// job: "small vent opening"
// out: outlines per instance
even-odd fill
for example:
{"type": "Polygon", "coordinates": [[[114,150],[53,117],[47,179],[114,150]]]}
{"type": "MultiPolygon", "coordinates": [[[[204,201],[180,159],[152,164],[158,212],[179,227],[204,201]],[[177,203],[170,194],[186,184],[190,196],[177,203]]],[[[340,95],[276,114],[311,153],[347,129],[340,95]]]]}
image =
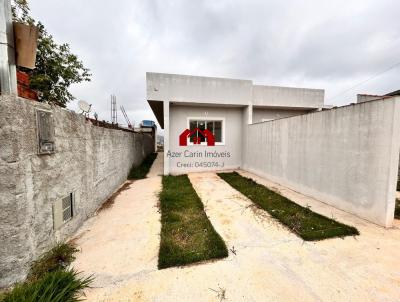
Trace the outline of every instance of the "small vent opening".
{"type": "Polygon", "coordinates": [[[73,216],[73,195],[71,192],[70,195],[64,198],[63,198],[62,202],[63,216],[63,221],[64,223],[70,220],[73,216]]]}
{"type": "Polygon", "coordinates": [[[58,229],[65,223],[72,219],[74,215],[74,193],[70,193],[69,195],[61,199],[56,201],[53,205],[53,219],[54,229],[58,229]]]}

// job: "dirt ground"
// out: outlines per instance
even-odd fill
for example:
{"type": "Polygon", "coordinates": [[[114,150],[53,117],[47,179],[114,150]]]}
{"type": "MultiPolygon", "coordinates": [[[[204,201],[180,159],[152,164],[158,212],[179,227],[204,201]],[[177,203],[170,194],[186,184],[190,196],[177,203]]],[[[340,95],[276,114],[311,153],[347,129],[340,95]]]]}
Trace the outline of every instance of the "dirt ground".
{"type": "Polygon", "coordinates": [[[157,195],[161,187],[162,156],[159,155],[149,174],[149,178],[133,182],[128,190],[123,191],[116,198],[112,207],[103,211],[88,221],[76,236],[76,241],[81,249],[74,264],[75,268],[87,274],[93,274],[95,278],[92,289],[86,291],[88,301],[324,301],[400,301],[400,225],[397,221],[392,229],[385,229],[248,173],[239,171],[244,175],[275,189],[300,204],[309,205],[315,211],[357,227],[361,236],[325,240],[320,242],[305,242],[287,230],[263,211],[255,208],[250,201],[229,186],[214,173],[195,173],[189,175],[191,182],[204,203],[206,212],[215,228],[225,241],[230,251],[229,257],[225,259],[186,267],[157,270],[157,261],[160,227],[157,195]]]}

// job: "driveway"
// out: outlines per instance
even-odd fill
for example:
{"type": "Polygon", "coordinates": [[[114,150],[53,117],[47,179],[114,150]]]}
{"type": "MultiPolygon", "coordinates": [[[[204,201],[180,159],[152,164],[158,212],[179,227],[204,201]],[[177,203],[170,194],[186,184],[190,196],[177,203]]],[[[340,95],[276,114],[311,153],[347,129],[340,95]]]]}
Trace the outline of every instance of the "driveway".
{"type": "Polygon", "coordinates": [[[161,177],[156,175],[161,171],[163,157],[159,155],[147,179],[135,181],[115,199],[115,204],[92,219],[83,227],[76,241],[82,250],[74,264],[77,269],[95,276],[94,288],[87,291],[88,301],[281,301],[396,301],[400,294],[400,231],[398,225],[391,229],[385,229],[369,223],[352,215],[334,209],[322,203],[245,172],[239,172],[279,191],[297,202],[311,206],[313,210],[356,226],[362,234],[356,238],[332,239],[319,242],[305,242],[288,231],[263,211],[256,209],[252,203],[213,173],[199,173],[189,174],[189,178],[205,205],[206,213],[217,231],[225,241],[230,251],[229,257],[225,259],[186,267],[157,270],[157,260],[160,226],[157,205],[157,194],[161,188],[161,177]]]}

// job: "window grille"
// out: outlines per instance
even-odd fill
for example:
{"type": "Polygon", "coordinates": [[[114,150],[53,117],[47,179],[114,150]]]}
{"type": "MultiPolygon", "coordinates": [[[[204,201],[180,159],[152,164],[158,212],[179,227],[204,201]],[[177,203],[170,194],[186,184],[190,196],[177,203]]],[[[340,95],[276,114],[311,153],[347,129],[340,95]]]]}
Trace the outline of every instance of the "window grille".
{"type": "MultiPolygon", "coordinates": [[[[189,122],[189,126],[190,130],[193,130],[197,128],[201,130],[208,129],[214,136],[216,144],[217,143],[222,143],[223,141],[222,132],[223,134],[223,121],[221,120],[200,120],[190,119],[189,122]]],[[[206,138],[202,136],[198,133],[194,134],[196,135],[193,135],[189,138],[191,143],[193,143],[197,136],[201,143],[205,142],[208,140],[206,138]]]]}

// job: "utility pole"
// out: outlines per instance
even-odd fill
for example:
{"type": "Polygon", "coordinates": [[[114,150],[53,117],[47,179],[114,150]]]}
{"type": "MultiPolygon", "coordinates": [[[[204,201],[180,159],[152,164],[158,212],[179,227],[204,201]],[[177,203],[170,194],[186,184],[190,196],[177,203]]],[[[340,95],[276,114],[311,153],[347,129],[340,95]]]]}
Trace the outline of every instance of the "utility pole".
{"type": "Polygon", "coordinates": [[[16,70],[15,57],[14,36],[13,29],[11,8],[11,4],[10,0],[0,0],[0,90],[1,94],[12,94],[17,95],[17,87],[16,70]]]}

